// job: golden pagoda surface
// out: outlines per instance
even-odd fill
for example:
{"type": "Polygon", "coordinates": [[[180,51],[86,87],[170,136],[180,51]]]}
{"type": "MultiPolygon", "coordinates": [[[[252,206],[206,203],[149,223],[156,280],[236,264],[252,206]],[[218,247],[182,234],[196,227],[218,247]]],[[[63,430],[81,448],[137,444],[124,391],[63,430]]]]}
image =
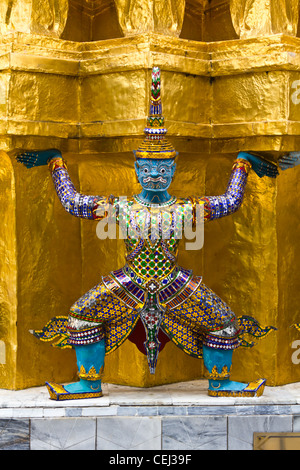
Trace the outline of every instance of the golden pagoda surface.
{"type": "MultiPolygon", "coordinates": [[[[122,265],[123,249],[121,240],[98,240],[95,225],[67,216],[57,199],[47,168],[27,169],[15,161],[16,149],[58,148],[63,152],[74,184],[82,193],[130,196],[139,189],[134,174],[132,150],[141,142],[148,112],[151,69],[156,64],[162,71],[162,96],[168,136],[179,153],[177,173],[171,189],[174,195],[215,195],[224,193],[234,157],[241,150],[257,152],[275,162],[287,151],[300,150],[300,43],[298,27],[298,0],[168,0],[164,2],[144,0],[5,0],[0,5],[0,182],[1,186],[0,273],[0,388],[19,389],[43,384],[47,380],[65,382],[75,379],[76,366],[73,351],[60,351],[36,340],[28,330],[38,329],[54,316],[67,314],[71,305],[106,273],[122,265]]],[[[299,321],[300,205],[298,194],[300,169],[295,168],[273,181],[250,174],[243,206],[236,215],[206,225],[204,248],[198,252],[182,252],[180,262],[194,270],[239,315],[254,315],[261,323],[275,325],[277,331],[251,350],[236,353],[232,374],[234,380],[246,380],[255,375],[266,377],[268,386],[300,381],[300,366],[292,359],[298,334],[290,325],[299,321]]],[[[187,356],[169,341],[161,352],[155,376],[150,376],[146,358],[131,341],[127,341],[106,359],[104,381],[139,386],[148,386],[203,377],[202,361],[187,356]]]]}

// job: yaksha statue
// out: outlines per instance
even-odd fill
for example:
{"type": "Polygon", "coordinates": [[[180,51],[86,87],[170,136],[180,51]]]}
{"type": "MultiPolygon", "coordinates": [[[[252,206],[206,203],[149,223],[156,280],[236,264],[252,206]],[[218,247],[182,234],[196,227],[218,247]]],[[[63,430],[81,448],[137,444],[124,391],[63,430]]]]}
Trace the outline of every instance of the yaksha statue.
{"type": "Polygon", "coordinates": [[[158,334],[160,329],[179,347],[186,353],[194,357],[203,358],[208,377],[208,394],[214,396],[258,396],[262,394],[265,386],[265,378],[248,383],[242,383],[230,380],[230,371],[233,351],[240,346],[249,346],[253,344],[248,335],[258,338],[267,335],[274,327],[261,327],[256,320],[249,316],[237,317],[227,305],[190,270],[177,265],[178,246],[181,237],[176,235],[185,224],[195,226],[200,219],[201,208],[205,223],[234,213],[241,205],[249,172],[253,169],[259,177],[266,176],[274,178],[278,173],[277,166],[255,155],[240,152],[234,162],[226,191],[222,196],[188,197],[177,199],[168,192],[176,167],[175,161],[177,153],[166,137],[160,92],[160,69],[153,67],[150,108],[144,140],[134,153],[136,174],[141,187],[141,193],[130,198],[83,195],[77,192],[70,179],[66,164],[59,150],[30,151],[19,154],[16,158],[29,168],[48,164],[57,194],[64,208],[72,215],[97,221],[113,213],[120,226],[126,233],[124,239],[127,254],[124,267],[103,276],[99,283],[79,299],[70,309],[69,316],[52,318],[41,330],[32,333],[42,341],[56,340],[57,347],[71,347],[75,349],[78,368],[79,381],[64,386],[54,383],[46,383],[51,399],[58,400],[98,397],[102,396],[101,387],[105,355],[119,347],[134,329],[139,319],[143,322],[146,334],[145,348],[151,373],[154,374],[160,345],[158,334]]]}

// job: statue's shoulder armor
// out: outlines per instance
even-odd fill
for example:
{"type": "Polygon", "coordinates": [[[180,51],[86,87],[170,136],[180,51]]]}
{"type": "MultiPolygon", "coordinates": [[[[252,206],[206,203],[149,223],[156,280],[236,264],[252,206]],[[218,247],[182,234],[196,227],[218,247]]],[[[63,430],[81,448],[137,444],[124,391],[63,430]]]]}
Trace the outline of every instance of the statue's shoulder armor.
{"type": "Polygon", "coordinates": [[[194,198],[190,196],[186,197],[183,197],[177,198],[176,202],[174,203],[180,205],[193,204],[195,198],[194,198]]]}

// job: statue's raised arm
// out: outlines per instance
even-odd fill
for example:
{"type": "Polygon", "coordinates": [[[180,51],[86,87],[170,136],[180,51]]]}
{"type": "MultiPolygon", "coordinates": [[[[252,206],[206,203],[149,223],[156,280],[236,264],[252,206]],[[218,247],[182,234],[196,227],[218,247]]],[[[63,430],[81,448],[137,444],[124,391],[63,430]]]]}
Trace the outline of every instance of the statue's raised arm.
{"type": "Polygon", "coordinates": [[[110,199],[104,196],[83,195],[77,191],[72,182],[69,175],[66,162],[63,158],[59,149],[48,149],[47,150],[37,151],[25,151],[17,154],[16,159],[30,169],[34,167],[48,165],[49,169],[51,173],[56,192],[65,210],[74,216],[94,220],[98,220],[105,215],[110,199]]]}
{"type": "Polygon", "coordinates": [[[239,152],[236,160],[233,165],[229,181],[225,193],[219,196],[206,196],[200,199],[204,202],[204,215],[206,221],[212,220],[226,216],[235,212],[240,208],[243,199],[248,176],[251,169],[260,177],[268,176],[275,179],[278,174],[277,166],[271,162],[267,161],[261,157],[247,152],[239,152]]]}

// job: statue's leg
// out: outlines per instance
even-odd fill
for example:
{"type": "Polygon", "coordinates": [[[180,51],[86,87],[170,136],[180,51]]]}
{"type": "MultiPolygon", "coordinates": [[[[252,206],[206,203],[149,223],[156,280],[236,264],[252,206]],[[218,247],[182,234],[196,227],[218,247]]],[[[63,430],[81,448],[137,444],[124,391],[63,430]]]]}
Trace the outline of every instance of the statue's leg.
{"type": "MultiPolygon", "coordinates": [[[[64,385],[48,382],[46,383],[51,399],[58,400],[64,400],[99,397],[102,396],[101,385],[101,379],[103,374],[106,349],[105,333],[110,332],[110,323],[118,322],[122,324],[122,318],[126,313],[126,306],[120,306],[120,301],[111,295],[102,283],[89,291],[84,295],[71,307],[67,325],[68,337],[68,344],[75,349],[78,369],[79,382],[64,385]]],[[[111,340],[107,338],[108,342],[111,340]]]]}
{"type": "Polygon", "coordinates": [[[264,379],[260,379],[254,382],[244,383],[230,380],[230,374],[233,352],[236,347],[234,344],[236,342],[236,338],[227,337],[226,339],[213,334],[208,334],[204,336],[203,345],[203,355],[204,365],[208,373],[209,385],[208,390],[208,394],[212,396],[259,396],[263,393],[266,380],[264,379]]]}
{"type": "Polygon", "coordinates": [[[79,381],[66,385],[61,385],[49,382],[46,382],[47,387],[51,398],[57,400],[68,400],[72,399],[102,397],[101,382],[104,368],[105,346],[104,335],[100,324],[74,319],[70,314],[68,323],[69,336],[68,343],[75,349],[78,371],[79,381]]]}
{"type": "Polygon", "coordinates": [[[237,319],[235,315],[225,302],[220,299],[216,294],[204,285],[202,287],[203,291],[198,298],[202,312],[200,322],[204,328],[203,341],[203,355],[204,365],[208,373],[209,383],[208,394],[214,396],[258,396],[262,394],[265,386],[265,380],[260,378],[257,382],[245,383],[230,380],[230,373],[232,362],[233,351],[240,346],[240,341],[239,337],[240,331],[240,327],[237,319]]]}
{"type": "Polygon", "coordinates": [[[163,327],[171,339],[188,353],[199,357],[203,356],[205,368],[208,372],[209,384],[208,394],[216,396],[257,396],[263,393],[265,380],[261,379],[249,384],[230,380],[230,373],[233,351],[241,345],[240,337],[241,331],[239,320],[225,302],[220,299],[214,292],[202,283],[197,289],[180,307],[167,312],[164,319],[163,327]]]}

